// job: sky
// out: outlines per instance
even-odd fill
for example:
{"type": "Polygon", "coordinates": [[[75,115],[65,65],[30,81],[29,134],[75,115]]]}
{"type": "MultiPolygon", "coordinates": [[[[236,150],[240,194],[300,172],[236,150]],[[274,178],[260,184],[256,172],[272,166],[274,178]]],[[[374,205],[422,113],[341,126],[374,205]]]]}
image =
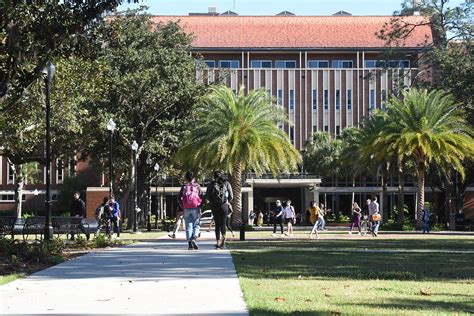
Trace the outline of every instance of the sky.
{"type": "MultiPolygon", "coordinates": [[[[129,8],[136,8],[144,4],[149,7],[148,13],[156,15],[187,15],[191,12],[207,12],[209,7],[216,7],[218,12],[222,13],[228,10],[234,10],[233,6],[235,1],[235,12],[241,15],[274,15],[285,10],[290,11],[298,15],[330,15],[341,10],[346,11],[354,15],[392,15],[394,11],[399,10],[403,0],[302,0],[143,0],[138,5],[124,4],[119,7],[119,11],[129,8]]],[[[458,5],[463,0],[451,0],[450,6],[458,5]]]]}

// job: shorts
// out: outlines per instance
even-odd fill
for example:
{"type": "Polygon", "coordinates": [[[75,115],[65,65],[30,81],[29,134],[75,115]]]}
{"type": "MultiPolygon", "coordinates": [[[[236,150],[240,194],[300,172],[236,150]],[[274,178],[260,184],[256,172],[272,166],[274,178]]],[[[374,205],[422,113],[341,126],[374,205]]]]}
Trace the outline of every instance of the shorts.
{"type": "Polygon", "coordinates": [[[293,222],[293,218],[285,218],[284,222],[286,223],[284,224],[287,224],[291,222],[293,222]]]}

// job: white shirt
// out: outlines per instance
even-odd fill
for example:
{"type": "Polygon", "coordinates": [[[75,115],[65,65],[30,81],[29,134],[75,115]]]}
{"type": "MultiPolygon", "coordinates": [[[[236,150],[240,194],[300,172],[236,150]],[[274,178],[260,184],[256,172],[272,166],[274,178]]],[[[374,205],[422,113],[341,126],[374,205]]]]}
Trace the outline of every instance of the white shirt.
{"type": "Polygon", "coordinates": [[[369,205],[369,215],[373,215],[379,213],[379,205],[376,201],[372,201],[369,205]]]}

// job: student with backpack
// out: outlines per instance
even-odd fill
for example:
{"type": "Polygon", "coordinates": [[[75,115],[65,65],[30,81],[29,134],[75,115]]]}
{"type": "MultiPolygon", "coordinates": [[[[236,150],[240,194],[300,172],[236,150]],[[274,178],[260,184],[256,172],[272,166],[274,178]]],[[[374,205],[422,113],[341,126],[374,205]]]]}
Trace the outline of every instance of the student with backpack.
{"type": "Polygon", "coordinates": [[[211,208],[213,215],[215,223],[216,246],[216,250],[222,249],[225,245],[226,228],[226,224],[227,216],[229,212],[229,208],[228,204],[233,198],[232,188],[229,182],[224,179],[220,171],[214,171],[214,181],[212,181],[208,184],[206,194],[206,198],[211,204],[211,208]]]}
{"type": "Polygon", "coordinates": [[[196,240],[199,235],[200,223],[200,207],[202,203],[201,192],[199,184],[195,182],[194,174],[190,171],[188,171],[185,176],[185,182],[182,187],[180,191],[178,200],[182,209],[183,209],[183,214],[186,226],[186,238],[188,242],[188,250],[197,250],[198,246],[196,240]]]}
{"type": "Polygon", "coordinates": [[[103,203],[95,210],[96,219],[98,222],[97,235],[101,230],[104,226],[105,228],[105,232],[107,236],[111,236],[111,226],[112,210],[110,206],[109,205],[109,199],[107,196],[103,198],[103,203]]]}

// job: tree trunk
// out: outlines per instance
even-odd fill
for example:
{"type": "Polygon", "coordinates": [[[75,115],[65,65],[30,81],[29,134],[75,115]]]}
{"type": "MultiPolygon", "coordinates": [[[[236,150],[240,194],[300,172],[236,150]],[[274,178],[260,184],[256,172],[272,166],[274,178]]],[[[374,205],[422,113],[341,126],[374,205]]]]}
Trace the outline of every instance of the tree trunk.
{"type": "Polygon", "coordinates": [[[241,224],[242,204],[241,196],[242,186],[242,176],[241,163],[239,162],[234,165],[230,178],[233,194],[233,200],[231,201],[233,212],[231,220],[233,225],[241,224]]]}
{"type": "Polygon", "coordinates": [[[417,215],[416,226],[419,230],[422,226],[422,214],[424,206],[424,196],[425,174],[425,166],[424,162],[419,162],[418,165],[418,190],[417,211],[417,215]]]}
{"type": "Polygon", "coordinates": [[[397,219],[397,223],[401,225],[403,225],[404,221],[404,176],[402,162],[403,161],[399,160],[398,165],[398,205],[397,210],[398,208],[397,219]]]}

